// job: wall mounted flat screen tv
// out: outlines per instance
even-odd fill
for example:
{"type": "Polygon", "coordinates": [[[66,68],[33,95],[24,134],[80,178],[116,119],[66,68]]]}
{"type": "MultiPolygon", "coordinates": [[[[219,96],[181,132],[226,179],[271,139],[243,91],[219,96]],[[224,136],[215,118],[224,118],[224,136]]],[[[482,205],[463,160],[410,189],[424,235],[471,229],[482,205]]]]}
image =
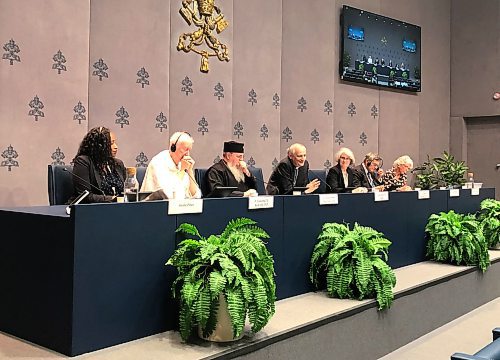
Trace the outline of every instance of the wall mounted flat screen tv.
{"type": "Polygon", "coordinates": [[[342,80],[415,92],[421,91],[421,28],[415,25],[344,5],[341,16],[341,43],[340,76],[342,80]]]}

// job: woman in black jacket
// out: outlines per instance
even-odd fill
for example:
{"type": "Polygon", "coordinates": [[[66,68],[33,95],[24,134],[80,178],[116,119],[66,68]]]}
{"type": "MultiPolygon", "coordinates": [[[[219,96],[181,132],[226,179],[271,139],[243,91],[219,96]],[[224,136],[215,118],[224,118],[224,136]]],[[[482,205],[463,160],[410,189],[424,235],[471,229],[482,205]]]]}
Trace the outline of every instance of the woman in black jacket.
{"type": "Polygon", "coordinates": [[[337,162],[337,165],[331,168],[328,173],[326,181],[328,185],[326,191],[335,193],[352,192],[353,189],[360,186],[359,181],[352,168],[355,162],[354,156],[351,150],[347,148],[341,148],[335,155],[334,157],[337,162]]]}
{"type": "Polygon", "coordinates": [[[87,189],[90,194],[82,201],[87,203],[112,202],[123,192],[123,185],[125,178],[126,171],[123,162],[115,157],[118,149],[115,135],[106,127],[95,127],[86,134],[81,143],[78,151],[73,161],[73,173],[74,195],[67,201],[69,203],[87,189]]]}

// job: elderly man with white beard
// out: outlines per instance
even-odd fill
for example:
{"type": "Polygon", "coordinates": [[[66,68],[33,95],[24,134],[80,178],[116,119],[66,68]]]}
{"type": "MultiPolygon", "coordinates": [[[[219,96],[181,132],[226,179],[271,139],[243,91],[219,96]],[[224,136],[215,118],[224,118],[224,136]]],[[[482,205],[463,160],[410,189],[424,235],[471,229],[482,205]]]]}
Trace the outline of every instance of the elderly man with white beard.
{"type": "Polygon", "coordinates": [[[225,187],[235,187],[238,189],[231,192],[228,196],[240,197],[257,196],[256,185],[256,180],[249,171],[244,160],[244,144],[233,141],[224,142],[223,153],[223,158],[217,163],[211,166],[207,171],[204,179],[207,191],[204,197],[220,197],[224,195],[217,189],[225,187]]]}

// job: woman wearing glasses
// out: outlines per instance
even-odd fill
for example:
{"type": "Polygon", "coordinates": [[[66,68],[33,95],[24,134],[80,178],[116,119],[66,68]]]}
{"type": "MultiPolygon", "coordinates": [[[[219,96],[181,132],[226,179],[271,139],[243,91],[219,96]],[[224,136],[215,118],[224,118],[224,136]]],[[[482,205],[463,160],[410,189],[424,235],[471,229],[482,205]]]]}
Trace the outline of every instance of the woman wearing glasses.
{"type": "Polygon", "coordinates": [[[337,165],[331,168],[328,173],[326,181],[327,185],[327,191],[335,193],[352,192],[352,190],[360,186],[358,178],[356,177],[352,168],[355,162],[354,154],[349,148],[341,148],[334,156],[335,161],[337,161],[337,165]]]}

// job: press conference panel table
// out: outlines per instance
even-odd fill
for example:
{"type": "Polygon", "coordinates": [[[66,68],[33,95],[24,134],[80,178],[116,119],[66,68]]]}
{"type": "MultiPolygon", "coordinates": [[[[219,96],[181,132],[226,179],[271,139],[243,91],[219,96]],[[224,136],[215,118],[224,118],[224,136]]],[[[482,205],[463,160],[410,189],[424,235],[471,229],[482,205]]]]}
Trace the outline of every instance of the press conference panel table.
{"type": "Polygon", "coordinates": [[[307,275],[310,256],[322,225],[326,222],[357,222],[383,232],[392,242],[389,252],[389,265],[399,267],[425,260],[425,245],[424,228],[430,214],[451,209],[461,212],[476,212],[482,199],[495,197],[495,189],[481,189],[479,196],[472,196],[470,190],[460,190],[460,197],[449,197],[449,191],[432,191],[429,199],[419,200],[416,192],[390,193],[389,201],[375,202],[373,194],[339,194],[339,204],[319,206],[318,195],[298,196],[275,196],[273,209],[248,210],[248,200],[243,198],[219,199],[205,199],[202,214],[167,215],[168,201],[141,203],[76,205],[70,216],[66,215],[64,206],[0,209],[0,226],[3,235],[0,241],[0,330],[70,356],[92,351],[175,328],[177,312],[176,303],[171,297],[170,287],[175,275],[175,269],[163,266],[182,237],[174,232],[179,224],[186,222],[196,225],[202,235],[220,234],[230,219],[244,216],[255,220],[271,235],[267,245],[274,256],[278,299],[282,299],[307,292],[312,290],[307,275]]]}

